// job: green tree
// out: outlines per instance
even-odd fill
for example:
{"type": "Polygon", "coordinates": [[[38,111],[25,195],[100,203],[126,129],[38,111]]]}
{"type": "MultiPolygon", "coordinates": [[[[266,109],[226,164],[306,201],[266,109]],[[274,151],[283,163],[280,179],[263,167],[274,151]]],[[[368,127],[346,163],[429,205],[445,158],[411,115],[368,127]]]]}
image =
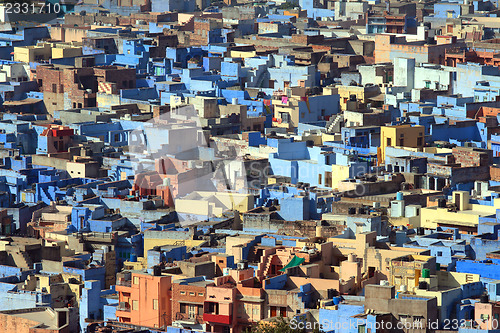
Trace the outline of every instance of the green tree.
{"type": "Polygon", "coordinates": [[[281,9],[293,9],[297,6],[292,2],[288,1],[283,3],[278,7],[281,9]]]}
{"type": "MultiPolygon", "coordinates": [[[[289,320],[282,317],[276,317],[269,321],[259,323],[254,326],[249,330],[246,331],[246,333],[306,333],[306,328],[300,329],[297,326],[297,324],[300,320],[295,321],[293,326],[289,320]]],[[[311,332],[316,333],[323,333],[317,327],[311,332]]]]}

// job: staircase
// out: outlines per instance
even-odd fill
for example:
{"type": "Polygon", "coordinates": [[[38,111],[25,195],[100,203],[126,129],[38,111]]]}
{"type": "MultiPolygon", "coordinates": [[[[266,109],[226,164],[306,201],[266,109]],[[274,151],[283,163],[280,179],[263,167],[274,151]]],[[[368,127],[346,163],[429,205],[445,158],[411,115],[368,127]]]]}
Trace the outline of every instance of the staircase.
{"type": "Polygon", "coordinates": [[[11,255],[15,265],[18,267],[23,268],[30,268],[32,267],[32,263],[31,259],[27,253],[22,251],[18,252],[11,252],[11,255]]]}
{"type": "Polygon", "coordinates": [[[261,259],[261,261],[258,266],[258,270],[256,276],[261,276],[263,279],[270,275],[270,270],[272,261],[276,255],[277,254],[273,254],[261,259]]]}
{"type": "Polygon", "coordinates": [[[343,120],[343,115],[339,113],[339,114],[336,115],[331,117],[330,118],[325,126],[327,133],[331,133],[335,131],[336,126],[340,124],[343,120]]]}

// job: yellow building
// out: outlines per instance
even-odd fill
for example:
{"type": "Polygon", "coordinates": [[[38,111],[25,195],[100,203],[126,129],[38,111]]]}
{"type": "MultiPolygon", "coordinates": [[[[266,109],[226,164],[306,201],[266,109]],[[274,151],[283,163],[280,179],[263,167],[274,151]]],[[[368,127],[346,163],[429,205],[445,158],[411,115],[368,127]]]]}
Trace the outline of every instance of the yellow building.
{"type": "Polygon", "coordinates": [[[18,47],[14,47],[14,61],[24,62],[26,63],[45,60],[80,56],[82,55],[82,42],[60,43],[47,43],[43,42],[36,45],[18,47]]]}
{"type": "Polygon", "coordinates": [[[349,170],[350,170],[349,166],[337,165],[332,165],[331,182],[331,187],[334,189],[338,189],[339,183],[349,178],[350,177],[349,170]]]}
{"type": "Polygon", "coordinates": [[[211,216],[220,216],[227,211],[234,210],[242,212],[246,212],[254,207],[254,195],[228,192],[219,192],[197,191],[198,192],[193,192],[186,196],[175,200],[175,208],[178,213],[185,213],[194,215],[211,216]]]}
{"type": "Polygon", "coordinates": [[[252,58],[257,56],[257,52],[254,50],[247,51],[245,50],[231,50],[230,52],[230,56],[234,58],[252,58]]]}
{"type": "Polygon", "coordinates": [[[340,94],[340,106],[343,111],[347,109],[349,102],[358,103],[367,103],[370,98],[380,95],[380,89],[377,85],[371,86],[359,86],[355,85],[351,86],[347,85],[336,86],[339,96],[340,94]]]}
{"type": "MultiPolygon", "coordinates": [[[[362,271],[368,271],[370,266],[381,273],[380,277],[383,278],[389,279],[391,270],[388,264],[392,259],[404,256],[409,256],[418,255],[426,250],[415,248],[410,248],[391,246],[384,248],[378,247],[376,239],[377,235],[376,232],[362,232],[355,235],[356,239],[334,238],[328,238],[327,242],[332,245],[346,257],[350,254],[354,254],[359,258],[363,258],[363,264],[362,271]]],[[[320,245],[322,253],[325,245],[320,245]]],[[[296,246],[300,246],[298,241],[296,246]]]]}
{"type": "Polygon", "coordinates": [[[438,226],[451,226],[456,227],[465,232],[476,232],[480,217],[496,214],[496,210],[500,208],[500,198],[494,199],[494,205],[492,206],[473,204],[469,204],[469,196],[468,192],[462,191],[456,191],[452,193],[453,202],[459,208],[455,211],[447,209],[449,208],[437,206],[422,208],[420,212],[420,224],[418,226],[430,229],[434,229],[438,226]]]}
{"type": "Polygon", "coordinates": [[[390,146],[395,147],[424,148],[425,142],[425,126],[398,125],[396,126],[381,126],[380,143],[381,153],[379,162],[382,163],[385,161],[385,149],[390,146]]]}
{"type": "Polygon", "coordinates": [[[438,309],[439,319],[442,320],[449,317],[449,310],[456,305],[456,295],[461,293],[460,289],[462,285],[480,282],[480,274],[461,273],[442,271],[437,271],[435,275],[431,274],[429,278],[420,278],[420,282],[425,282],[427,288],[415,288],[413,292],[416,296],[431,297],[436,297],[438,309]]]}
{"type": "Polygon", "coordinates": [[[430,274],[435,274],[436,270],[436,258],[432,256],[420,255],[414,254],[412,255],[406,255],[401,257],[395,258],[390,261],[390,270],[389,283],[395,286],[396,290],[400,290],[405,292],[408,291],[412,292],[413,290],[418,289],[420,278],[424,275],[423,270],[427,269],[430,274]]]}
{"type": "Polygon", "coordinates": [[[207,240],[194,240],[192,233],[188,234],[184,231],[168,231],[146,230],[144,233],[144,254],[145,262],[147,262],[147,251],[152,249],[158,246],[186,246],[187,248],[196,247],[202,246],[204,244],[208,245],[207,240]]]}

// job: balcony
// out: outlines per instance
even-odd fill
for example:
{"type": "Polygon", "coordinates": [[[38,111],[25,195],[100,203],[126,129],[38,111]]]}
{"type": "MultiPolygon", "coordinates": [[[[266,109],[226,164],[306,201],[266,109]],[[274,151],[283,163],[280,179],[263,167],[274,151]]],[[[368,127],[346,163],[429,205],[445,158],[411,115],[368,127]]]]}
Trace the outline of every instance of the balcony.
{"type": "Polygon", "coordinates": [[[116,283],[117,286],[120,286],[131,287],[131,280],[128,280],[118,279],[116,283]]]}
{"type": "Polygon", "coordinates": [[[192,325],[197,324],[201,324],[203,321],[202,316],[198,315],[177,312],[175,316],[175,321],[179,322],[177,323],[192,325]]]}
{"type": "Polygon", "coordinates": [[[127,306],[120,306],[122,305],[118,306],[116,310],[119,311],[126,312],[130,312],[131,310],[131,308],[127,306]]]}
{"type": "Polygon", "coordinates": [[[216,323],[230,325],[232,324],[232,316],[227,315],[223,315],[211,313],[204,313],[203,318],[204,321],[212,323],[216,323]]]}

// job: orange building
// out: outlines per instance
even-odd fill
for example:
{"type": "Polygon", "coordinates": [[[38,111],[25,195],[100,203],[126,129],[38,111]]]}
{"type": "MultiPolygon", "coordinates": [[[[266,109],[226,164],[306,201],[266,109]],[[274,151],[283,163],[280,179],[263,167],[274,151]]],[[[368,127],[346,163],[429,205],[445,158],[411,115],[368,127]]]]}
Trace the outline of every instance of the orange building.
{"type": "Polygon", "coordinates": [[[116,316],[119,322],[127,323],[154,328],[159,328],[166,327],[172,324],[171,311],[171,276],[161,276],[161,273],[155,269],[155,274],[131,272],[119,274],[116,289],[119,295],[119,305],[116,312],[116,316]]]}

